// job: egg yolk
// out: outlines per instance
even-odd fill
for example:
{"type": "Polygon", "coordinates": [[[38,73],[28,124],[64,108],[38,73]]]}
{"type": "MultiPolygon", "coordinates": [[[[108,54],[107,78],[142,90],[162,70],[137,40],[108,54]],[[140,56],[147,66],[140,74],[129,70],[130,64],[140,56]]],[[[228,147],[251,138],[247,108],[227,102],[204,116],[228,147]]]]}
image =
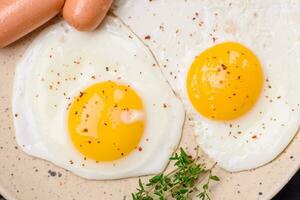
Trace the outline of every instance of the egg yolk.
{"type": "Polygon", "coordinates": [[[119,159],[128,154],[138,147],[140,141],[143,135],[145,127],[145,112],[141,98],[137,94],[130,86],[119,84],[111,81],[107,81],[92,85],[80,93],[74,100],[69,109],[69,113],[67,121],[68,131],[72,142],[78,151],[82,153],[86,157],[98,161],[111,161],[119,159]]]}
{"type": "Polygon", "coordinates": [[[191,66],[188,72],[187,79],[187,90],[188,96],[193,106],[199,113],[208,118],[219,120],[231,120],[242,116],[253,107],[259,97],[262,90],[263,82],[263,74],[260,62],[256,56],[247,48],[239,43],[231,42],[225,42],[209,48],[196,57],[191,66]]]}

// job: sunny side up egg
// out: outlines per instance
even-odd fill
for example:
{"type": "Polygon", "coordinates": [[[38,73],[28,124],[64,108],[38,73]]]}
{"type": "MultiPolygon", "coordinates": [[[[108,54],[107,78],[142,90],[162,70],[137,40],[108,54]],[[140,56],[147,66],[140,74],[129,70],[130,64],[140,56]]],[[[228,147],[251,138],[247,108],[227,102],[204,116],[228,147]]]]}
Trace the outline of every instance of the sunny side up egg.
{"type": "Polygon", "coordinates": [[[154,59],[148,50],[121,22],[109,16],[102,26],[94,32],[88,33],[78,32],[63,22],[56,24],[42,32],[29,47],[17,67],[15,77],[14,87],[13,110],[15,114],[15,121],[16,139],[21,148],[29,154],[52,162],[57,165],[69,170],[78,175],[90,179],[112,179],[159,173],[166,167],[169,157],[177,146],[180,139],[185,114],[180,100],[176,98],[163,76],[154,59]]]}
{"type": "Polygon", "coordinates": [[[181,97],[187,111],[187,115],[201,149],[206,153],[223,168],[229,171],[237,171],[255,168],[263,165],[271,161],[283,151],[297,132],[300,122],[300,30],[299,24],[300,18],[300,3],[293,1],[267,0],[263,1],[207,1],[160,0],[148,2],[137,0],[127,1],[119,1],[115,12],[120,17],[149,45],[161,66],[164,74],[177,94],[181,97]],[[139,26],[144,22],[148,22],[146,26],[139,26]]]}

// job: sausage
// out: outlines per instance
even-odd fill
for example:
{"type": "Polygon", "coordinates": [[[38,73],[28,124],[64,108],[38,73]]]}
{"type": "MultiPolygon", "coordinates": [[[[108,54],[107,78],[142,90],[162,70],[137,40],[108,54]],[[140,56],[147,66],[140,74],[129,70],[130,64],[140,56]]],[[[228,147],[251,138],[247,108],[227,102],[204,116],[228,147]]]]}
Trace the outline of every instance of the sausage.
{"type": "Polygon", "coordinates": [[[64,5],[63,12],[63,16],[66,21],[72,26],[76,28],[77,30],[82,31],[91,31],[95,29],[101,22],[103,20],[111,5],[113,0],[66,0],[65,7],[64,5]]]}
{"type": "Polygon", "coordinates": [[[0,48],[4,47],[10,44],[40,26],[60,12],[64,4],[64,0],[0,0],[0,48]]]}

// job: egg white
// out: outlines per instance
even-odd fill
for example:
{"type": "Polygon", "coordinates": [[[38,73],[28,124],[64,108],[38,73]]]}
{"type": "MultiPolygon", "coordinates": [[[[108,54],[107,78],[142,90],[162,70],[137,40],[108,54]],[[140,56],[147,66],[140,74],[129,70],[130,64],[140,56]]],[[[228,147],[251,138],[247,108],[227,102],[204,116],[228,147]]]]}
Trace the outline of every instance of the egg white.
{"type": "Polygon", "coordinates": [[[17,66],[14,85],[13,110],[18,116],[15,120],[16,139],[22,150],[29,154],[52,162],[57,165],[69,170],[78,175],[90,179],[113,179],[159,173],[167,166],[168,159],[176,147],[180,139],[185,114],[181,102],[176,97],[157,66],[156,62],[146,47],[118,20],[108,16],[102,26],[93,32],[87,33],[79,32],[69,26],[65,22],[61,22],[46,29],[34,40],[17,66]],[[92,84],[108,80],[128,84],[136,91],[143,101],[146,112],[146,128],[140,144],[142,151],[135,150],[124,158],[111,162],[96,162],[88,159],[84,161],[84,156],[77,151],[70,140],[66,126],[67,110],[68,104],[72,102],[73,97],[92,84]]]}
{"type": "Polygon", "coordinates": [[[252,0],[244,1],[214,1],[210,0],[198,1],[170,0],[160,0],[148,2],[138,0],[118,1],[118,6],[115,11],[142,39],[147,35],[151,36],[151,40],[145,40],[157,58],[167,79],[183,101],[188,114],[191,118],[197,140],[203,150],[222,167],[229,171],[237,171],[251,169],[266,164],[278,156],[289,143],[297,132],[300,122],[300,78],[300,28],[298,24],[300,20],[300,3],[295,1],[284,1],[276,0],[256,1],[252,0]],[[224,41],[234,41],[242,44],[254,52],[261,62],[264,73],[264,87],[260,98],[252,110],[240,118],[227,122],[210,120],[203,117],[195,111],[190,103],[186,93],[186,74],[194,58],[207,48],[224,41]],[[147,26],[141,26],[142,22],[147,22],[147,26]]]}

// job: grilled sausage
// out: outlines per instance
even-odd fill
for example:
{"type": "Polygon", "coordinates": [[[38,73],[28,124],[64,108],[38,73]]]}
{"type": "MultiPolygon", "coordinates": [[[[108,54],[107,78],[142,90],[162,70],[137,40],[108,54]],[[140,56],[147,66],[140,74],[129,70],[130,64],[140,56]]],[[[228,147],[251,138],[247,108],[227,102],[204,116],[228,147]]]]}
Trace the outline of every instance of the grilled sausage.
{"type": "Polygon", "coordinates": [[[1,0],[0,3],[0,48],[4,47],[10,44],[40,26],[60,12],[64,4],[64,0],[1,0]]]}
{"type": "Polygon", "coordinates": [[[95,29],[101,22],[103,20],[111,5],[113,0],[66,0],[65,7],[64,5],[63,12],[63,16],[66,21],[71,25],[77,29],[81,31],[90,31],[95,29]]]}

